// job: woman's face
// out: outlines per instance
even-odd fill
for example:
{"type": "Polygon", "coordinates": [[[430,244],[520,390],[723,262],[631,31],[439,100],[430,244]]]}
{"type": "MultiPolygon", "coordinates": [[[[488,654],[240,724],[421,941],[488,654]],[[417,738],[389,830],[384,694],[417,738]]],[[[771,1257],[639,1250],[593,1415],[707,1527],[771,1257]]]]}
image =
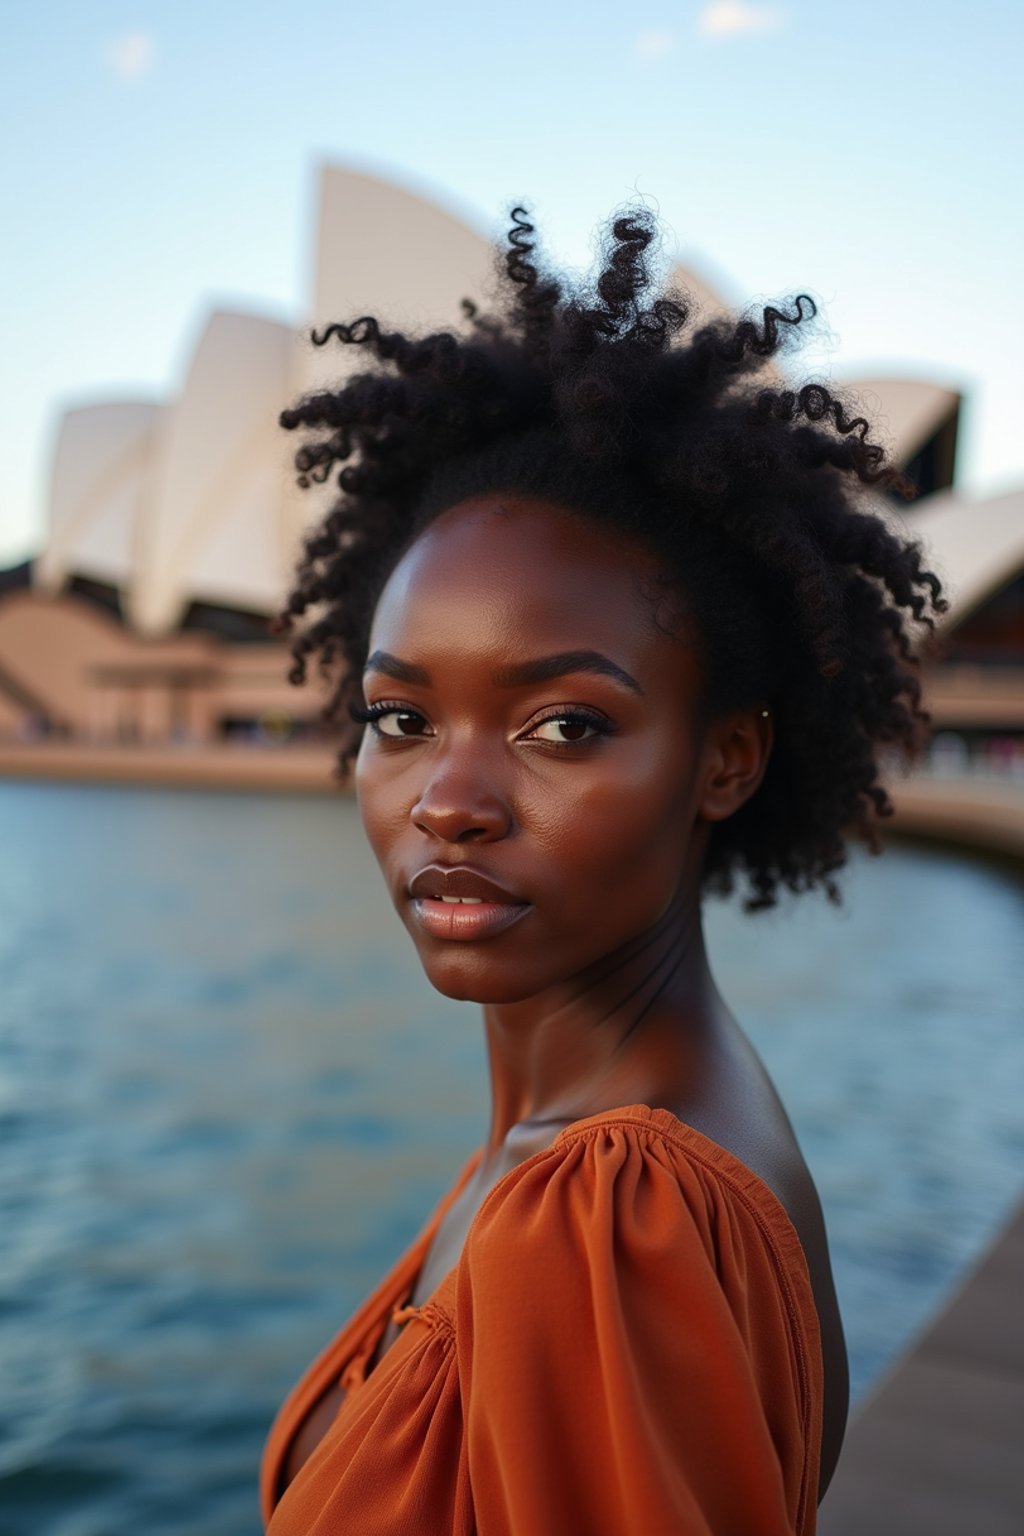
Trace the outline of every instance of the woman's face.
{"type": "Polygon", "coordinates": [[[392,573],[376,610],[364,683],[366,703],[377,715],[358,752],[356,781],[363,822],[396,906],[433,985],[449,997],[495,1003],[518,1001],[564,984],[656,923],[686,879],[696,884],[703,841],[692,842],[707,770],[696,710],[700,680],[694,650],[655,622],[656,566],[642,546],[540,499],[498,494],[476,496],[444,512],[415,542],[392,573]]]}

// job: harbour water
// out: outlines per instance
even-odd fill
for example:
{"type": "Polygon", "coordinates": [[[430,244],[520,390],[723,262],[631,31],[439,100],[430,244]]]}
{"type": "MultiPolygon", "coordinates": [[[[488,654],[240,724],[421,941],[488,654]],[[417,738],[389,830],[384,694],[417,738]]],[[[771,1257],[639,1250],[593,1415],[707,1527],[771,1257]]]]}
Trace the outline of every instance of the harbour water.
{"type": "MultiPolygon", "coordinates": [[[[389,907],[348,799],[114,789],[8,782],[0,785],[0,1523],[6,1536],[241,1536],[258,1531],[255,1485],[260,1444],[283,1392],[411,1238],[484,1132],[487,1084],[477,1011],[432,994],[389,907]]],[[[759,917],[712,905],[707,927],[720,985],[774,1073],[822,1192],[858,1397],[870,1388],[986,1243],[1024,1185],[1024,1129],[1020,1101],[1024,1048],[1024,889],[1012,875],[941,852],[894,847],[880,860],[854,858],[840,912],[809,896],[759,917]]]]}

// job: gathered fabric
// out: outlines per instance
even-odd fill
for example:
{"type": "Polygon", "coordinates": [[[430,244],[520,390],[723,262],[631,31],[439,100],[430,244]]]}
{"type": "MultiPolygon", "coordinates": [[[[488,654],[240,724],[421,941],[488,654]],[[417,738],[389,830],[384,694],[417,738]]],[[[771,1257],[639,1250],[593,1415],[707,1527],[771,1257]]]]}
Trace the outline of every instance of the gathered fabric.
{"type": "Polygon", "coordinates": [[[287,1397],[270,1431],[261,1467],[261,1503],[268,1536],[811,1536],[815,1527],[823,1384],[819,1323],[802,1246],[785,1210],[765,1183],[733,1155],[663,1109],[634,1104],[578,1120],[492,1186],[473,1220],[458,1263],[422,1306],[407,1305],[435,1232],[483,1155],[475,1152],[414,1242],[287,1397]],[[298,1430],[326,1392],[339,1384],[345,1393],[329,1431],[282,1495],[281,1471],[298,1430]],[[391,1317],[402,1332],[368,1376],[366,1368],[391,1317]]]}

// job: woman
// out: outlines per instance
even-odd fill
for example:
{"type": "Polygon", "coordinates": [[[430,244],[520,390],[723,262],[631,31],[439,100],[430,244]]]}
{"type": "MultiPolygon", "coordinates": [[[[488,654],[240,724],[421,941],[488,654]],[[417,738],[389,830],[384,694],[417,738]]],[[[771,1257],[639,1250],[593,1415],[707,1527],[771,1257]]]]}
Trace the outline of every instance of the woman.
{"type": "Polygon", "coordinates": [[[271,1536],[415,1532],[489,1536],[760,1536],[809,1531],[840,1449],[847,1409],[846,1359],[818,1198],[780,1100],[710,975],[701,932],[701,897],[745,879],[750,910],[772,906],[779,888],[835,890],[849,832],[875,845],[874,818],[889,811],[878,753],[915,750],[923,720],[912,640],[944,604],[935,577],[862,501],[864,486],[907,488],[826,388],[778,389],[758,374],[814,309],[805,296],[754,321],[716,321],[682,341],[688,310],[680,298],[647,299],[652,226],[643,210],[615,220],[594,295],[579,294],[538,268],[523,210],[514,210],[499,314],[485,317],[467,303],[468,330],[413,339],[363,318],[313,338],[362,348],[376,366],[282,414],[283,426],[308,430],[295,459],[304,486],[339,471],[340,497],[309,539],[280,629],[311,614],[293,642],[295,682],[315,655],[335,681],[327,716],[350,714],[360,812],[392,897],[432,984],[447,996],[481,1003],[491,1077],[490,1131],[409,1250],[301,1381],[278,1415],[263,1458],[263,1507],[271,1536]]]}

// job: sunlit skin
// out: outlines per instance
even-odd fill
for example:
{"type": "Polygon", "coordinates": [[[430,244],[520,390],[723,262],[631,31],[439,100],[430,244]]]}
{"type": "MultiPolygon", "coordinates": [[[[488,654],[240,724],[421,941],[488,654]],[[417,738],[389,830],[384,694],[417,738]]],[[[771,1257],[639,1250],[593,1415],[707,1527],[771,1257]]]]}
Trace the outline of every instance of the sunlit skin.
{"type": "MultiPolygon", "coordinates": [[[[827,1385],[821,1485],[826,1486],[841,1443],[846,1407],[845,1355],[817,1198],[772,1084],[715,987],[708,965],[701,926],[700,877],[709,831],[758,789],[772,747],[772,723],[763,701],[704,722],[701,671],[680,594],[667,589],[646,547],[542,500],[489,494],[448,509],[414,542],[391,575],[375,611],[364,683],[365,703],[374,714],[358,754],[356,780],[364,824],[391,895],[430,980],[443,994],[482,1003],[491,1085],[491,1118],[479,1166],[438,1228],[410,1300],[421,1305],[456,1264],[479,1204],[495,1182],[575,1119],[632,1102],[662,1106],[731,1150],[768,1182],[791,1213],[806,1251],[822,1323],[827,1385]],[[456,924],[477,925],[484,908],[433,903],[425,921],[409,885],[425,870],[468,868],[517,897],[510,924],[487,936],[454,937],[456,924]]],[[[340,1389],[334,1387],[311,1414],[290,1452],[286,1476],[293,1477],[322,1438],[337,1411],[340,1389]]],[[[392,1319],[377,1345],[371,1371],[400,1334],[392,1319]]]]}
{"type": "MultiPolygon", "coordinates": [[[[805,1246],[822,1321],[827,1389],[821,1488],[826,1485],[841,1442],[846,1406],[845,1357],[817,1197],[774,1088],[716,988],[703,945],[700,875],[711,828],[757,792],[772,749],[772,720],[764,699],[707,720],[698,652],[686,624],[685,596],[666,588],[656,561],[643,545],[548,502],[519,495],[480,495],[447,510],[410,546],[387,582],[374,615],[364,682],[365,706],[374,714],[357,755],[356,784],[364,825],[395,905],[432,984],[448,997],[481,1003],[492,1087],[490,1123],[478,1168],[440,1226],[417,1280],[413,1301],[421,1304],[456,1263],[476,1209],[493,1183],[576,1119],[633,1102],[666,1107],[753,1167],[786,1205],[805,1246]],[[505,903],[458,906],[417,899],[409,885],[454,869],[471,870],[505,888],[505,903]],[[488,927],[488,912],[510,920],[497,931],[460,936],[460,929],[488,927]]],[[[291,1476],[323,1433],[337,1402],[330,1393],[293,1448],[291,1476]]],[[[371,1369],[399,1334],[392,1321],[380,1341],[371,1369]]]]}
{"type": "Polygon", "coordinates": [[[433,985],[448,996],[482,1002],[493,1086],[488,1153],[498,1155],[513,1128],[640,1100],[659,1088],[688,1096],[699,1043],[720,1009],[700,935],[699,878],[710,823],[733,812],[760,782],[770,745],[770,721],[756,707],[696,729],[701,678],[693,645],[668,629],[657,611],[658,569],[644,548],[546,503],[511,497],[479,497],[450,510],[428,528],[396,568],[377,606],[364,685],[367,706],[394,708],[368,728],[357,761],[357,786],[364,823],[395,903],[433,985]],[[470,866],[530,903],[525,915],[502,933],[469,942],[433,936],[419,923],[408,886],[418,870],[433,863],[470,866]],[[566,654],[602,657],[623,675],[575,666],[545,681],[515,681],[516,666],[566,654]]]}

